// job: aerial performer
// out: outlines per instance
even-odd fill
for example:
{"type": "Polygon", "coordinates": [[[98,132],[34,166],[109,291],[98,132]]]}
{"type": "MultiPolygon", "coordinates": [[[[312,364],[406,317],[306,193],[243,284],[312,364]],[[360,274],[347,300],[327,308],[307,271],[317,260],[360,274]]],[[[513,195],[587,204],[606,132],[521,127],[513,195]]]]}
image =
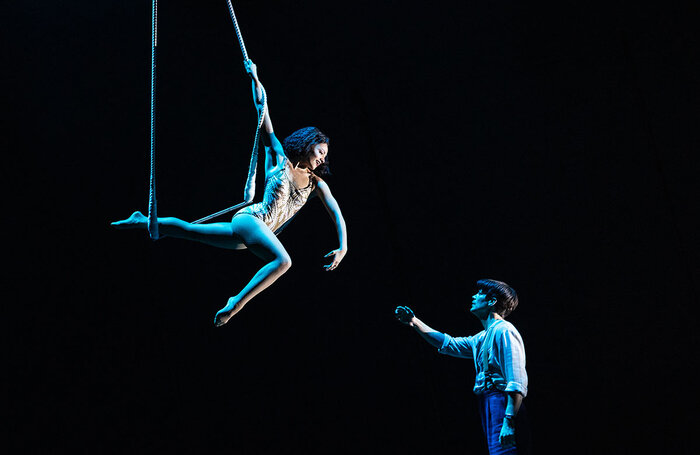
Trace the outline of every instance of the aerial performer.
{"type": "Polygon", "coordinates": [[[249,59],[244,51],[246,72],[251,77],[255,105],[262,122],[261,136],[265,151],[265,187],[262,201],[242,208],[235,213],[230,222],[214,222],[210,223],[188,222],[178,218],[152,216],[149,208],[149,217],[136,210],[129,218],[111,223],[117,229],[147,229],[153,238],[171,237],[196,241],[216,247],[235,250],[247,248],[265,263],[239,293],[229,298],[226,304],[216,313],[214,322],[217,327],[225,324],[253,298],[272,284],[292,266],[291,258],[277,236],[312,195],[318,196],[326,208],[336,228],[339,246],[324,257],[332,257],[332,261],[324,267],[326,271],[335,270],[346,254],[348,249],[346,225],[341,210],[328,185],[322,178],[329,173],[327,156],[329,151],[329,138],[316,127],[307,127],[297,130],[280,142],[274,133],[264,88],[259,79],[256,65],[249,59]]]}

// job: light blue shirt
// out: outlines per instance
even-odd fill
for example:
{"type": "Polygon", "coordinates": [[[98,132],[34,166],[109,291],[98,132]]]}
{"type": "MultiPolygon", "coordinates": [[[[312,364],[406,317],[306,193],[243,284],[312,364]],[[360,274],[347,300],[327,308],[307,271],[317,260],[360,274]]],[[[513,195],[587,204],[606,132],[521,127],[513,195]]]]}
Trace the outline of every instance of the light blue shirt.
{"type": "Polygon", "coordinates": [[[510,323],[504,320],[498,319],[487,330],[483,330],[475,335],[466,337],[452,337],[446,334],[442,345],[438,351],[439,353],[461,358],[474,359],[476,374],[474,393],[480,394],[490,389],[495,389],[507,392],[520,392],[524,398],[527,394],[528,379],[525,367],[526,360],[523,341],[517,329],[510,323]]]}

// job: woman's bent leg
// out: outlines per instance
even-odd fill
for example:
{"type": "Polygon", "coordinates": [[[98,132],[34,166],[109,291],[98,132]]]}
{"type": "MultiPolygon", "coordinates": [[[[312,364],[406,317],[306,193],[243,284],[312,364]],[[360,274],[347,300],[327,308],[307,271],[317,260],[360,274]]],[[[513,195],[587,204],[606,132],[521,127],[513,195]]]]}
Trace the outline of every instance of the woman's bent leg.
{"type": "Polygon", "coordinates": [[[231,225],[232,231],[241,237],[249,249],[260,258],[267,262],[238,294],[229,299],[226,306],[217,312],[215,319],[215,325],[220,326],[225,324],[228,320],[242,309],[245,304],[262,291],[268,287],[291,267],[291,259],[280,241],[262,221],[250,215],[240,215],[233,218],[231,225]]]}
{"type": "MultiPolygon", "coordinates": [[[[268,287],[291,267],[291,259],[282,244],[270,229],[260,220],[250,215],[242,214],[234,217],[230,223],[193,224],[174,217],[158,217],[159,232],[165,236],[193,240],[220,248],[237,249],[247,246],[252,252],[266,263],[239,293],[229,299],[226,306],[217,312],[214,323],[218,326],[223,325],[234,315],[242,309],[245,304],[262,291],[268,287]]],[[[112,223],[116,228],[125,229],[147,228],[147,218],[139,212],[135,212],[132,216],[125,220],[112,223]]]]}

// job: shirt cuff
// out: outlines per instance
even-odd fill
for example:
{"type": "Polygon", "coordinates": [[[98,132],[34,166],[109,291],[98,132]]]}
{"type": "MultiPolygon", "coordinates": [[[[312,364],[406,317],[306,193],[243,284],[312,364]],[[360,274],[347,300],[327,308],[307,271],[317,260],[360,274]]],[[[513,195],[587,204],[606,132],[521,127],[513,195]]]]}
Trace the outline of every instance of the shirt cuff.
{"type": "Polygon", "coordinates": [[[519,392],[524,398],[527,394],[527,387],[520,383],[513,381],[509,381],[511,382],[508,382],[505,389],[503,390],[506,392],[519,392]]]}
{"type": "Polygon", "coordinates": [[[442,346],[438,349],[438,353],[445,354],[444,349],[449,345],[450,341],[452,338],[450,335],[446,334],[444,334],[442,346]]]}

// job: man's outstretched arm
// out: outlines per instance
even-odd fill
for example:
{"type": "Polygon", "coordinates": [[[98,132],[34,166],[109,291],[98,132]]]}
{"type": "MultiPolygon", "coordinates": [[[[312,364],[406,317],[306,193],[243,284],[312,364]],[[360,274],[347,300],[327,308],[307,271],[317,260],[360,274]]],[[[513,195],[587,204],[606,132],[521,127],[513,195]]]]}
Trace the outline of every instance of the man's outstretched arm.
{"type": "Polygon", "coordinates": [[[395,317],[401,322],[412,327],[430,344],[438,349],[443,346],[445,339],[445,334],[433,329],[416,317],[410,307],[400,306],[395,309],[395,317]]]}

